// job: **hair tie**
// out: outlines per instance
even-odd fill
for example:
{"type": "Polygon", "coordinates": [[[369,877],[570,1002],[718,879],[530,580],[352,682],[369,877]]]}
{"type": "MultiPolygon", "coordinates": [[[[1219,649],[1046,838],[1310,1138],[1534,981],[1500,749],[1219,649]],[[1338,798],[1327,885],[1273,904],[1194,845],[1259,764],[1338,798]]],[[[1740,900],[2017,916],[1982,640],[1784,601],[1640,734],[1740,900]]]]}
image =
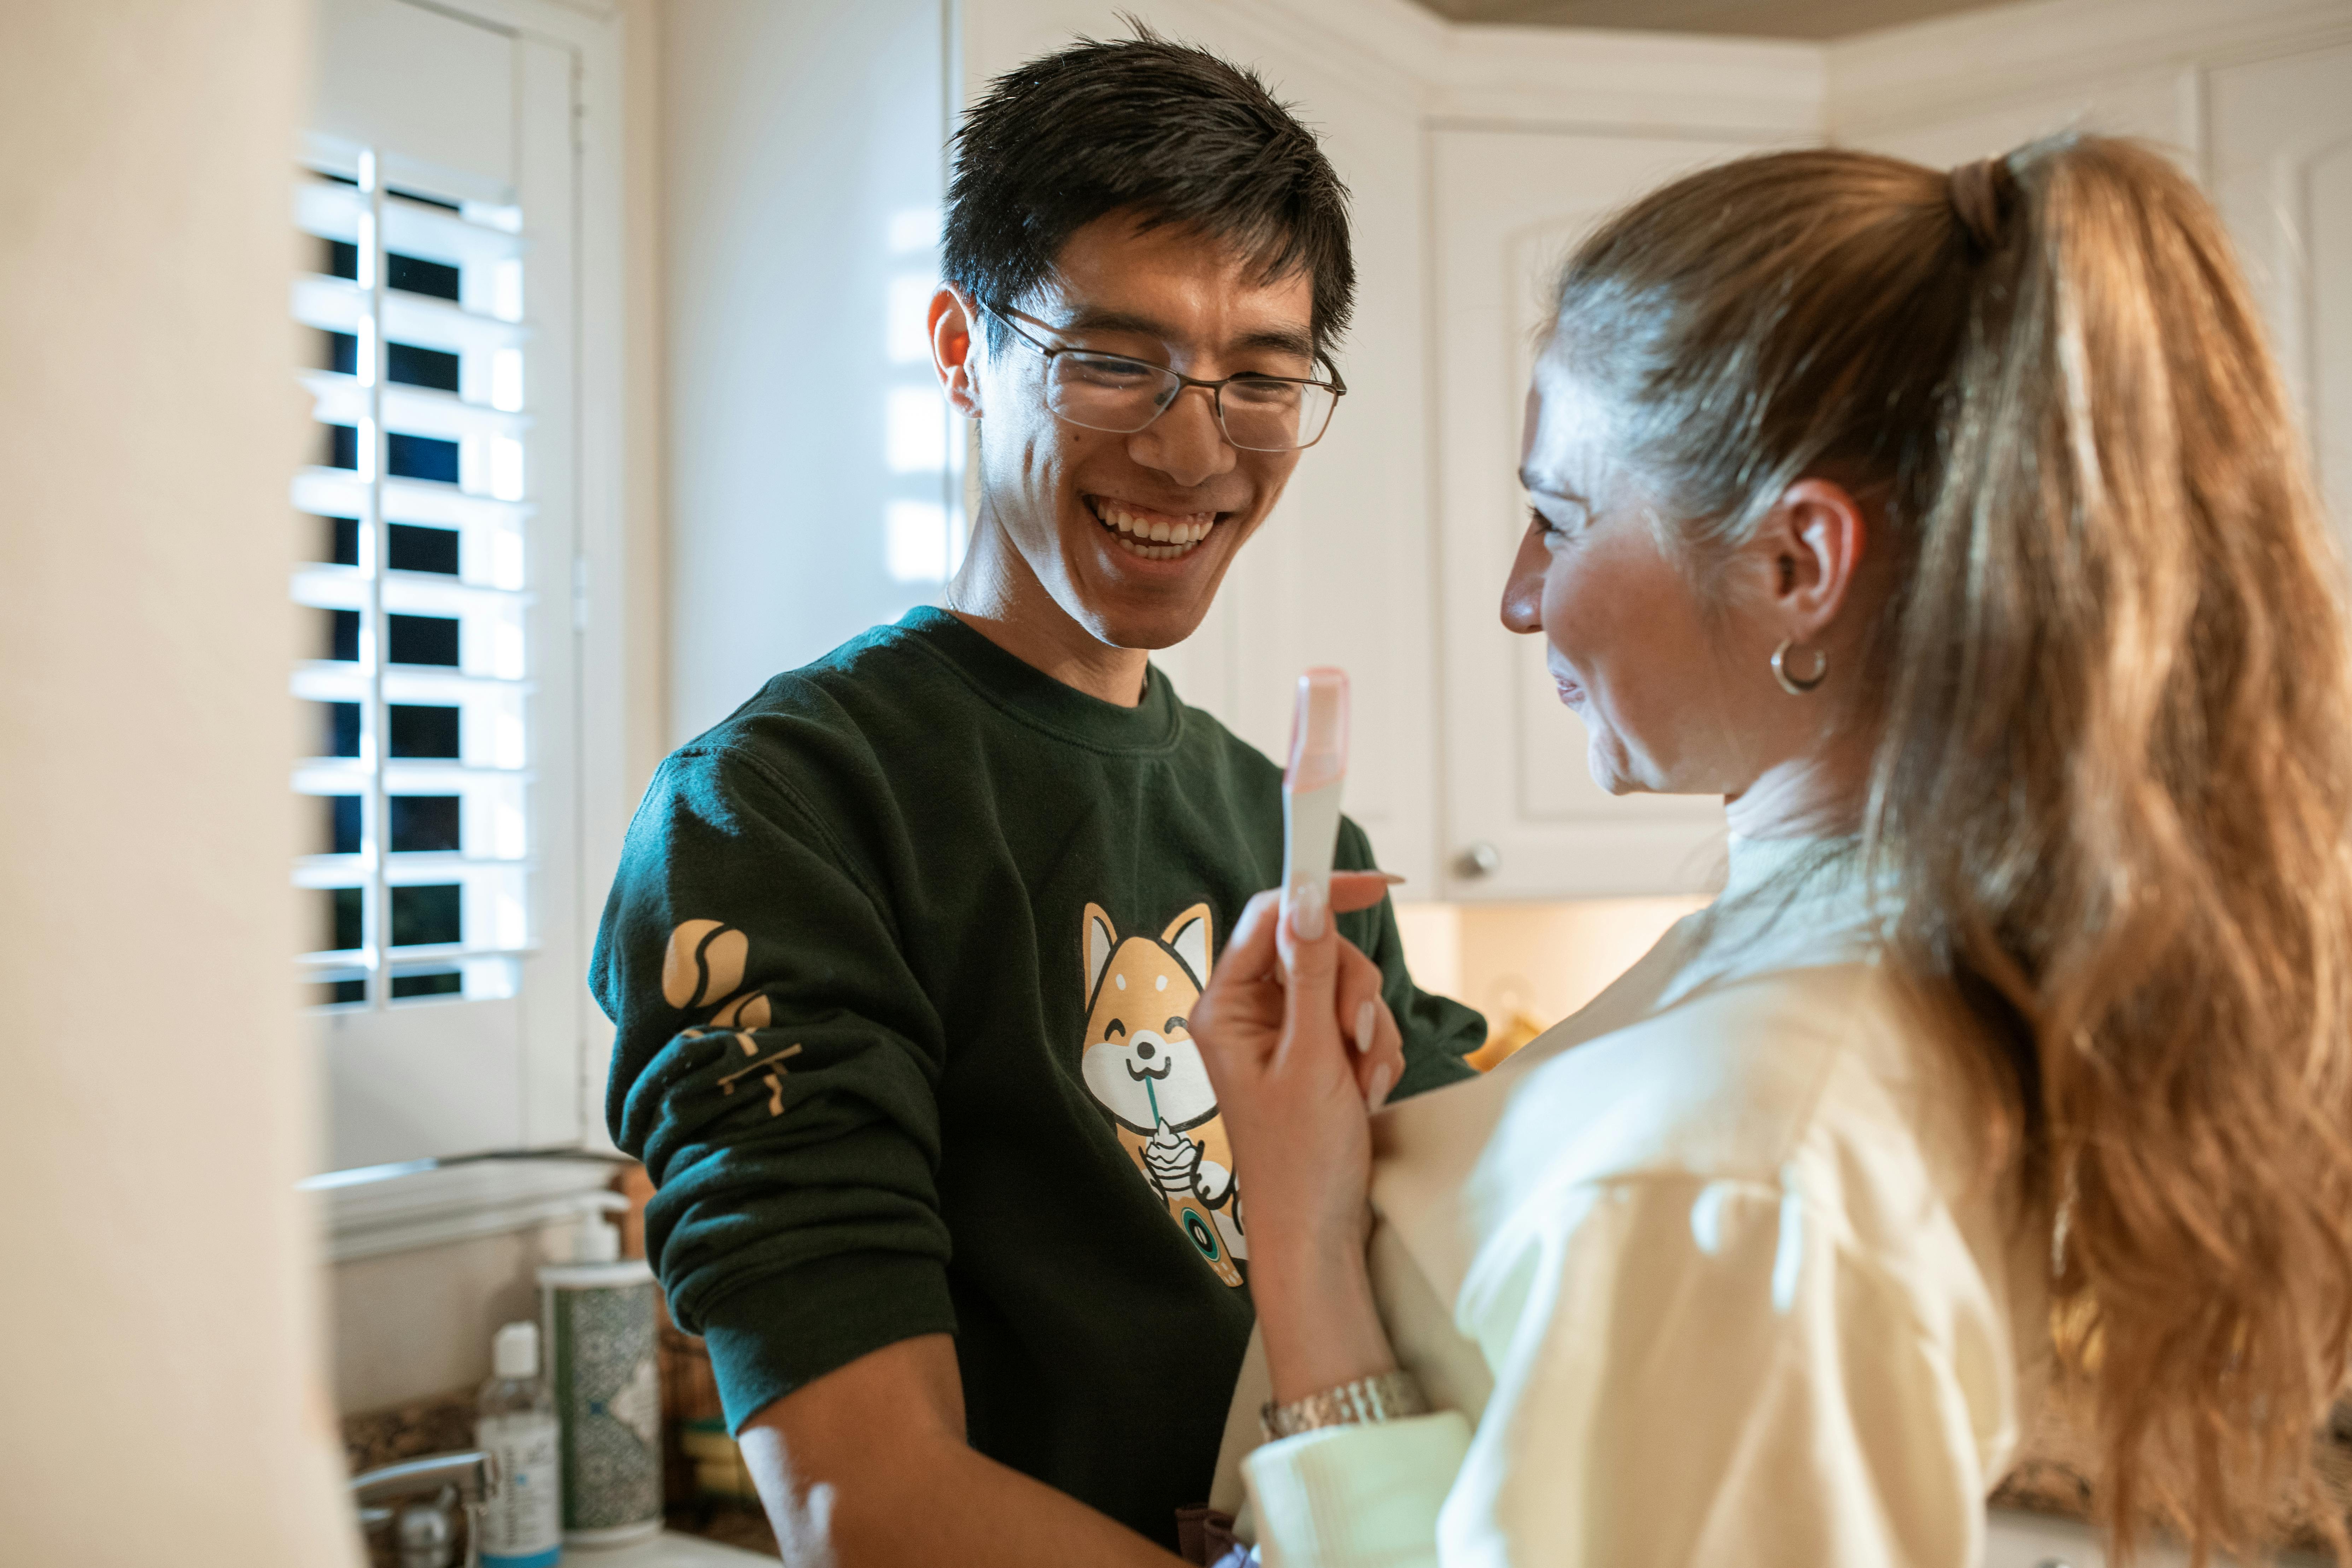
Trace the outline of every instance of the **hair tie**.
{"type": "Polygon", "coordinates": [[[2017,187],[2005,157],[1993,157],[1955,167],[1947,175],[1947,193],[1949,205],[1979,256],[1995,252],[2003,244],[2017,187]]]}

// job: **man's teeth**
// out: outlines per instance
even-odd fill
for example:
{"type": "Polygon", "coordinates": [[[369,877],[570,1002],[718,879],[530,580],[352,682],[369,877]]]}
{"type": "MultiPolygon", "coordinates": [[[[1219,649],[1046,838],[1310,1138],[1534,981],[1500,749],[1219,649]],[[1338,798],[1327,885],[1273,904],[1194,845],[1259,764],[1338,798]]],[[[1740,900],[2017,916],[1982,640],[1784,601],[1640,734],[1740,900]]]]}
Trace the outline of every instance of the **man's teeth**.
{"type": "Polygon", "coordinates": [[[1213,531],[1214,513],[1202,513],[1171,521],[1165,517],[1143,518],[1114,501],[1099,500],[1094,504],[1095,514],[1102,523],[1120,536],[1120,544],[1149,559],[1168,559],[1186,554],[1213,531]]]}

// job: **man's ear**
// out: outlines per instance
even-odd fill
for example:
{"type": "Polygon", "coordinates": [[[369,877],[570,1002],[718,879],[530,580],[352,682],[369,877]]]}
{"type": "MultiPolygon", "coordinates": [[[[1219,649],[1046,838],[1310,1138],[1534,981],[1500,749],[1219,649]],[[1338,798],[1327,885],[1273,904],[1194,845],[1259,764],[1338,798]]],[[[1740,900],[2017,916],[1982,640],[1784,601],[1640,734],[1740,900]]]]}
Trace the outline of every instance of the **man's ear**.
{"type": "Polygon", "coordinates": [[[978,419],[982,412],[974,374],[974,330],[980,314],[953,285],[942,284],[932,297],[928,314],[929,335],[935,366],[950,405],[967,417],[978,419]]]}
{"type": "Polygon", "coordinates": [[[1775,627],[1801,644],[1816,638],[1836,617],[1852,590],[1869,543],[1870,522],[1867,511],[1843,485],[1825,479],[1809,476],[1789,486],[1773,508],[1759,535],[1757,560],[1770,574],[1765,595],[1775,627]]]}

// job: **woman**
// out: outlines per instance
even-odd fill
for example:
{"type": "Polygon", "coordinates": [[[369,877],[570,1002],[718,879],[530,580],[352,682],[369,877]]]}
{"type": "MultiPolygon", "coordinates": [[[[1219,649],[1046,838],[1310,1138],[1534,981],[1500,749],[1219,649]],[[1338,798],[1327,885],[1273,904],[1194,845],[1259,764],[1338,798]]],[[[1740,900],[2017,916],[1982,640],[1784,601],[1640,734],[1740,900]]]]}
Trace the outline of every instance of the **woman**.
{"type": "Polygon", "coordinates": [[[1507,625],[1538,635],[1607,788],[1724,795],[1732,835],[1727,889],[1583,1012],[1486,1079],[1367,1117],[1358,1096],[1382,1052],[1351,1056],[1331,988],[1360,992],[1357,958],[1253,905],[1195,1014],[1245,1187],[1274,1435],[1246,1463],[1263,1551],[1276,1563],[1970,1564],[1982,1553],[1981,1508],[2044,1388],[2078,1405],[2104,1456],[2100,1500],[2121,1542],[2152,1509],[2204,1547],[2251,1545],[2283,1487],[2307,1481],[2313,1424],[2343,1378],[2352,1320],[2352,1171],[2345,1144],[2352,1016],[2352,706],[2336,566],[2253,310],[2210,207],[2160,155],[2088,137],[2042,142],[1948,175],[1849,151],[1781,153],[1699,172],[1638,202],[1572,257],[1531,395],[1524,475],[1534,510],[1503,600],[1507,625]]]}

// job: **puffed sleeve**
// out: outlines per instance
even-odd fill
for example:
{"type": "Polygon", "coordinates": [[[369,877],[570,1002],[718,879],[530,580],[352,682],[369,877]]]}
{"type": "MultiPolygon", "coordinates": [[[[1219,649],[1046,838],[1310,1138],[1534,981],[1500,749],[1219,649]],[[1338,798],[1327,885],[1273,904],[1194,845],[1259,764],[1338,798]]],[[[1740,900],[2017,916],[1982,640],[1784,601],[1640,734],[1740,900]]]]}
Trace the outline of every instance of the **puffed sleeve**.
{"type": "Polygon", "coordinates": [[[1980,1559],[1984,1480],[1971,1415],[1948,1345],[1927,1331],[1908,1284],[1854,1245],[1836,1210],[1807,1202],[1805,1183],[1792,1166],[1774,1183],[1660,1176],[1570,1188],[1522,1216],[1526,1245],[1498,1249],[1465,1286],[1463,1316],[1507,1331],[1485,1340],[1498,1384],[1442,1515],[1440,1560],[1448,1566],[1532,1563],[1632,1568],[1801,1563],[1817,1568],[1974,1568],[1980,1559]]]}
{"type": "Polygon", "coordinates": [[[1495,1368],[1497,1386],[1457,1465],[1424,1438],[1429,1475],[1400,1476],[1405,1423],[1307,1435],[1259,1449],[1246,1465],[1267,1563],[1328,1568],[1442,1564],[1444,1568],[1673,1568],[1802,1563],[1809,1568],[1972,1568],[1980,1561],[1985,1480],[1970,1413],[1948,1345],[1926,1328],[1910,1284],[1854,1246],[1834,1212],[1810,1205],[1793,1172],[1776,1183],[1662,1176],[1573,1186],[1528,1204],[1482,1252],[1458,1306],[1495,1368]],[[1346,1526],[1380,1510],[1396,1523],[1426,1519],[1413,1541],[1346,1526]]]}

